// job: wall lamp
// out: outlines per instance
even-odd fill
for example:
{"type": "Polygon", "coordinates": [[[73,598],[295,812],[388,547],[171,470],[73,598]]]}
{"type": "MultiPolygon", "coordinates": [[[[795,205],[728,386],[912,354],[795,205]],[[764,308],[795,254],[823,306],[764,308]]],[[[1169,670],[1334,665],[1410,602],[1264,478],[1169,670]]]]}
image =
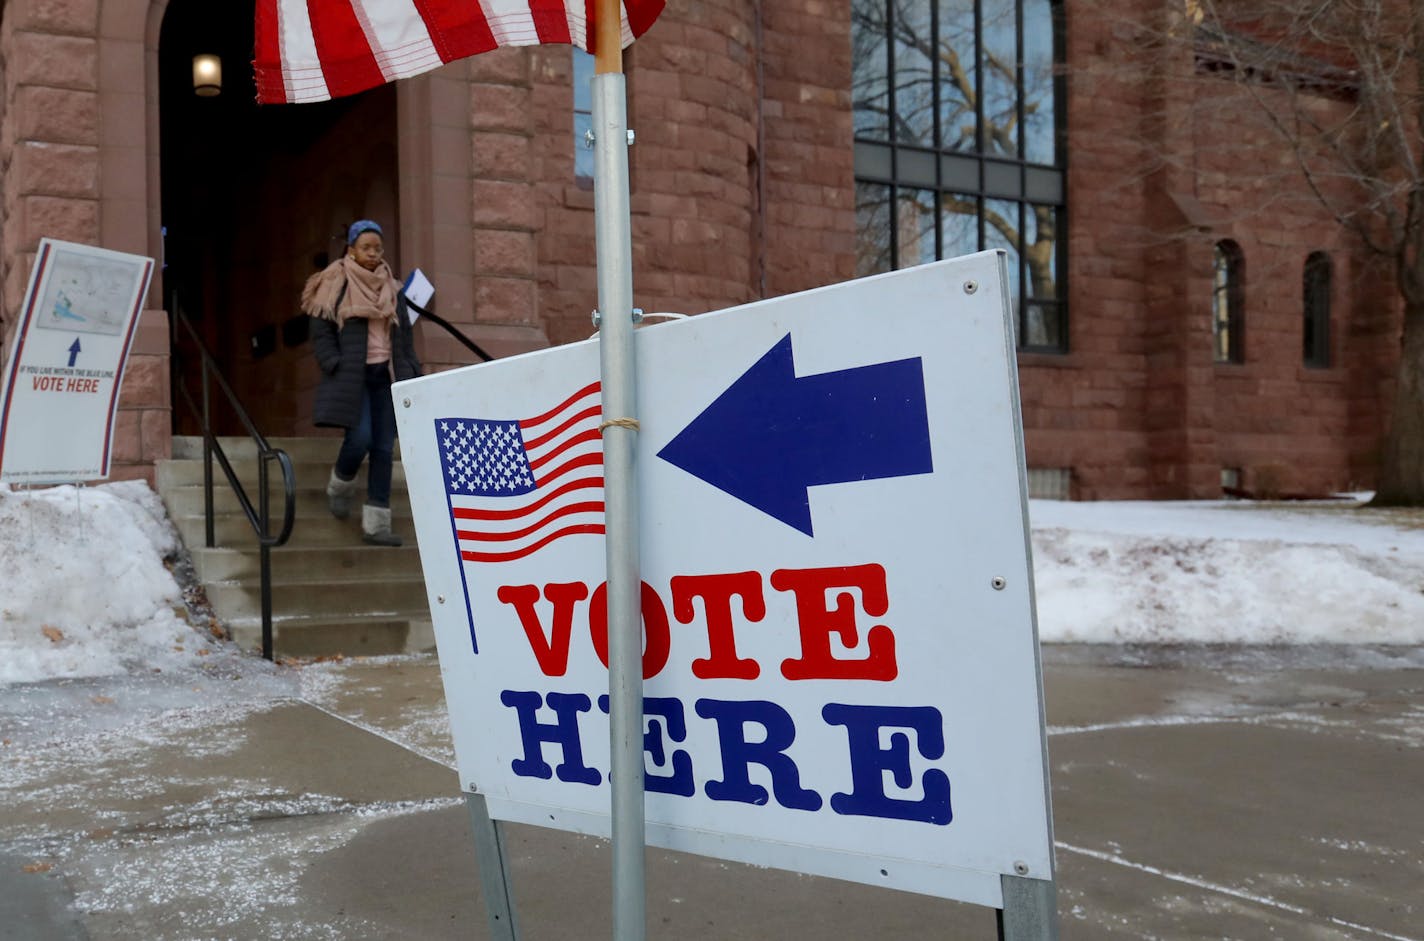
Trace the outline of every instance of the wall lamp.
{"type": "Polygon", "coordinates": [[[216,96],[220,94],[222,85],[222,64],[219,56],[212,54],[200,54],[193,57],[193,85],[195,94],[204,97],[216,96]]]}

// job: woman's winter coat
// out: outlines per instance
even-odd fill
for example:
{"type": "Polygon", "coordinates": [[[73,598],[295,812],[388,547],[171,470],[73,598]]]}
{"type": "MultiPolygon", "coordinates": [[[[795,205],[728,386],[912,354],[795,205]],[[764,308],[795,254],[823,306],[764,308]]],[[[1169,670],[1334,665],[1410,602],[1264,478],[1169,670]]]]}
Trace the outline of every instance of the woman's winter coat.
{"type": "MultiPolygon", "coordinates": [[[[304,294],[304,308],[309,315],[314,354],[322,374],[315,396],[313,419],[318,427],[354,427],[359,423],[364,392],[368,329],[372,321],[361,317],[338,318],[334,310],[341,305],[344,290],[331,308],[321,309],[308,303],[320,282],[345,276],[339,259],[324,270],[313,275],[304,294]]],[[[421,365],[415,352],[413,331],[404,294],[396,294],[396,311],[391,330],[391,365],[393,382],[421,375],[421,365]]],[[[374,321],[379,327],[384,321],[374,321]]]]}

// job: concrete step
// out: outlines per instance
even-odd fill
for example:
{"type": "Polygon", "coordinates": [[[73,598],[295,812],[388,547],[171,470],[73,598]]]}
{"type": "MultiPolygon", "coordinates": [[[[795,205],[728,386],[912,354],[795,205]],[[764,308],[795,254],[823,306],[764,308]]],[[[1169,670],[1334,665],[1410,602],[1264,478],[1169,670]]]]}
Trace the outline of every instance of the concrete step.
{"type": "MultiPolygon", "coordinates": [[[[341,445],[342,435],[339,433],[298,437],[268,437],[267,442],[270,447],[285,451],[294,463],[322,462],[331,463],[341,445]]],[[[257,452],[255,443],[249,436],[218,436],[218,443],[230,461],[255,461],[257,452]]],[[[172,459],[177,460],[200,460],[202,456],[203,440],[201,436],[173,436],[172,459]]],[[[400,444],[397,440],[396,447],[396,456],[399,461],[400,444]]]]}
{"type": "MultiPolygon", "coordinates": [[[[271,551],[273,579],[288,582],[342,581],[374,571],[395,579],[418,577],[423,574],[418,550],[411,538],[404,547],[375,547],[362,544],[317,547],[285,546],[276,548],[271,551]]],[[[244,548],[204,548],[200,542],[196,547],[190,546],[190,553],[200,579],[206,583],[252,580],[254,584],[260,576],[260,552],[255,546],[244,548]]]]}
{"type": "MultiPolygon", "coordinates": [[[[164,493],[164,501],[171,516],[202,515],[205,511],[204,488],[199,485],[171,487],[164,493]]],[[[326,492],[324,486],[300,486],[295,490],[296,504],[296,518],[300,520],[308,518],[329,515],[326,492]]],[[[225,483],[216,483],[212,492],[215,515],[241,514],[241,506],[237,494],[225,483]]],[[[408,515],[410,506],[408,494],[403,486],[392,486],[391,502],[394,513],[408,515]]],[[[269,487],[269,505],[273,516],[281,516],[284,494],[280,486],[269,487]]],[[[365,496],[365,486],[362,478],[353,499],[353,513],[358,513],[365,496]]],[[[259,495],[255,488],[247,491],[248,497],[256,508],[259,495]]]]}
{"type": "MultiPolygon", "coordinates": [[[[270,445],[286,451],[294,463],[296,519],[289,544],[272,550],[272,610],[275,654],[280,657],[393,654],[433,649],[434,641],[402,464],[393,467],[392,517],[394,530],[408,542],[400,548],[370,547],[361,542],[361,508],[366,482],[365,467],[358,475],[352,517],[337,521],[328,511],[325,489],[341,438],[329,437],[268,439],[270,445]]],[[[214,612],[241,646],[258,651],[261,645],[260,552],[251,527],[220,467],[214,465],[214,548],[205,548],[202,438],[175,437],[173,459],[157,464],[157,488],[192,558],[214,612]]],[[[221,444],[251,501],[257,502],[259,463],[249,438],[223,438],[221,444]]],[[[275,465],[269,465],[268,495],[275,525],[280,523],[284,490],[275,465]]]]}
{"type": "MultiPolygon", "coordinates": [[[[354,656],[375,656],[430,651],[435,647],[433,630],[429,618],[355,614],[342,616],[330,615],[321,617],[303,616],[277,617],[274,612],[273,629],[274,657],[315,657],[335,655],[354,656]]],[[[246,650],[261,651],[261,618],[251,618],[227,623],[233,639],[246,650]]]]}
{"type": "MultiPolygon", "coordinates": [[[[355,612],[370,617],[405,618],[413,617],[430,618],[423,578],[379,578],[367,576],[357,578],[322,582],[279,582],[276,570],[272,587],[272,609],[274,617],[285,619],[301,617],[324,618],[355,612]]],[[[250,582],[216,582],[205,585],[208,599],[219,619],[228,624],[256,619],[260,623],[261,601],[259,582],[255,579],[250,582]]]]}
{"type": "MultiPolygon", "coordinates": [[[[203,479],[203,465],[201,460],[172,459],[156,461],[156,488],[161,492],[171,488],[190,486],[202,487],[203,479]]],[[[336,452],[333,448],[326,457],[318,461],[294,462],[294,485],[298,488],[325,488],[336,452]]],[[[249,495],[256,495],[259,472],[256,460],[232,461],[233,470],[249,495]]],[[[275,493],[281,493],[281,479],[279,466],[273,463],[269,468],[269,485],[275,493]]],[[[213,468],[214,489],[230,489],[220,465],[215,460],[213,468]]],[[[393,482],[401,488],[406,484],[404,466],[398,461],[393,467],[393,482]]],[[[365,488],[366,472],[364,463],[356,478],[361,488],[365,488]]]]}
{"type": "MultiPolygon", "coordinates": [[[[338,520],[328,514],[304,517],[295,521],[288,545],[297,546],[361,546],[361,508],[353,507],[351,518],[338,520]]],[[[256,536],[245,515],[232,513],[214,517],[214,540],[216,546],[235,548],[256,548],[256,536]]],[[[170,516],[187,547],[202,547],[206,545],[205,518],[201,514],[170,516]]],[[[408,543],[414,543],[414,529],[409,508],[392,507],[392,529],[408,543]]],[[[272,528],[275,535],[281,524],[279,511],[273,508],[272,528]]]]}

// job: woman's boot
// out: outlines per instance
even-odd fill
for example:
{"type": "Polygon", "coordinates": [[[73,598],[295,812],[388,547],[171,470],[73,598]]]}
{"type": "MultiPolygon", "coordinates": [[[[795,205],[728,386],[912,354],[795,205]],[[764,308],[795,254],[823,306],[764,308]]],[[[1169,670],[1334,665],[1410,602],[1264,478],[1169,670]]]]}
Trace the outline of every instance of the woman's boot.
{"type": "Polygon", "coordinates": [[[333,516],[343,520],[349,517],[353,498],[357,488],[356,480],[342,480],[333,467],[326,489],[329,509],[333,516]]]}
{"type": "Polygon", "coordinates": [[[365,504],[363,508],[362,521],[363,541],[373,545],[397,547],[402,545],[402,539],[391,531],[391,511],[389,507],[381,507],[365,504]]]}

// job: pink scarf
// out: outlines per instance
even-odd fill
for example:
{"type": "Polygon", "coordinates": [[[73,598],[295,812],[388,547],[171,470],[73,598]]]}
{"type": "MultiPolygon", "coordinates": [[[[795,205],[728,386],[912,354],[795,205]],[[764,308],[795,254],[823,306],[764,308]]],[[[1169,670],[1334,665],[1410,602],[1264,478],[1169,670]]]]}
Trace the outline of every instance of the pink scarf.
{"type": "Polygon", "coordinates": [[[398,286],[387,263],[382,261],[375,270],[369,271],[358,264],[348,255],[311,276],[304,287],[300,307],[309,315],[336,322],[339,328],[349,318],[356,317],[393,324],[396,313],[396,297],[398,286]],[[338,297],[342,298],[339,309],[335,308],[338,297]],[[343,283],[346,291],[342,297],[343,283]]]}

